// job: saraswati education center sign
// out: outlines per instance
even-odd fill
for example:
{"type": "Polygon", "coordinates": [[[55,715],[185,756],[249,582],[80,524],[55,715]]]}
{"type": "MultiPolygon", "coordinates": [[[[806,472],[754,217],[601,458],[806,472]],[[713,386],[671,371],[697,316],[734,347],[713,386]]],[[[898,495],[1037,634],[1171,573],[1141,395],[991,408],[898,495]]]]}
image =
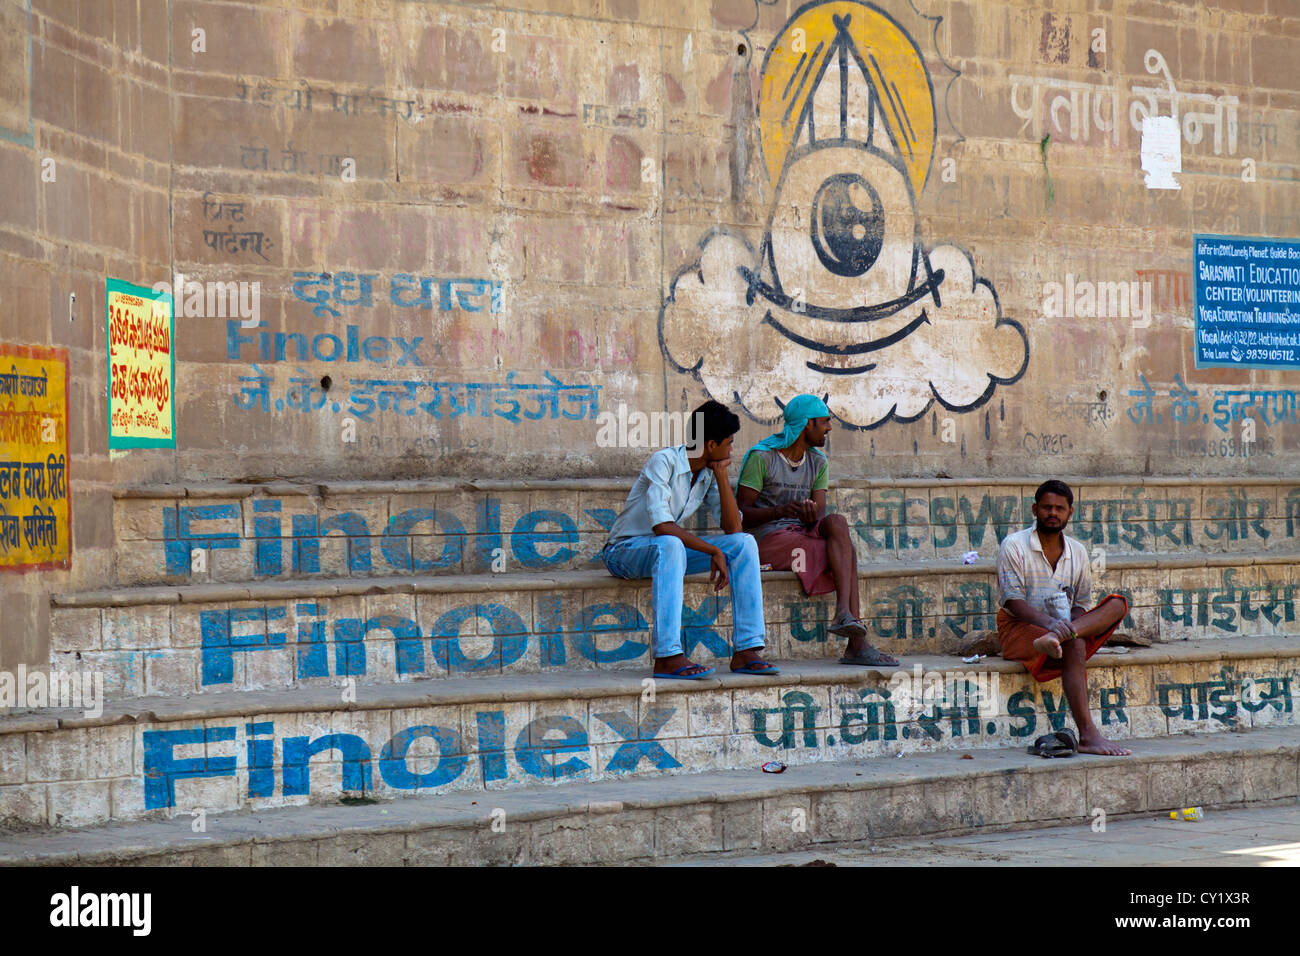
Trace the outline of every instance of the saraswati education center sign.
{"type": "Polygon", "coordinates": [[[173,304],[171,294],[109,278],[106,283],[106,319],[107,323],[109,403],[109,448],[175,447],[174,384],[175,380],[173,304]]]}
{"type": "Polygon", "coordinates": [[[1300,370],[1300,241],[1274,238],[1194,235],[1196,368],[1246,368],[1300,370]]]}

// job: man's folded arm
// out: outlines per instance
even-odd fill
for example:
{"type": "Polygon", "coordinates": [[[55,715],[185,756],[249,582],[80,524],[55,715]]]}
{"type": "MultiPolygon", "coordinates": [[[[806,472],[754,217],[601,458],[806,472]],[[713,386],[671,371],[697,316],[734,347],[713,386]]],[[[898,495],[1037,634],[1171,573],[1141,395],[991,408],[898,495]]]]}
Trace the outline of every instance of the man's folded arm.
{"type": "Polygon", "coordinates": [[[760,455],[756,453],[750,456],[739,479],[736,501],[742,517],[743,529],[752,529],[787,516],[787,508],[783,506],[760,507],[754,504],[765,482],[766,474],[766,463],[760,455]]]}
{"type": "Polygon", "coordinates": [[[764,480],[764,462],[760,454],[751,452],[739,477],[736,500],[742,516],[743,528],[748,529],[757,527],[780,516],[774,513],[780,509],[757,507],[754,503],[761,491],[764,480]]]}
{"type": "Polygon", "coordinates": [[[680,526],[674,522],[669,521],[655,524],[652,529],[655,535],[667,535],[679,538],[686,547],[706,554],[721,553],[720,549],[680,526]]]}
{"type": "Polygon", "coordinates": [[[743,517],[729,486],[714,480],[712,486],[706,494],[702,507],[710,520],[716,517],[724,534],[735,534],[744,530],[743,517]]]}
{"type": "Polygon", "coordinates": [[[752,487],[741,485],[737,499],[737,504],[742,516],[744,529],[751,529],[785,516],[785,508],[781,506],[767,507],[759,507],[754,504],[759,492],[752,487]]]}

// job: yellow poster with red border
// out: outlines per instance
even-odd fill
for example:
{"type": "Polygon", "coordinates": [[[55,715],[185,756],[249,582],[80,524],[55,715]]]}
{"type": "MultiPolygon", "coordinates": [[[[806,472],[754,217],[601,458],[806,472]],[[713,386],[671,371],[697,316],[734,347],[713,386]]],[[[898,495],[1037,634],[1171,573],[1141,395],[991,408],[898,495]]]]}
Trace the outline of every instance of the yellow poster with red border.
{"type": "Polygon", "coordinates": [[[175,369],[173,348],[174,320],[171,294],[110,278],[106,282],[106,307],[109,397],[109,448],[175,447],[174,373],[175,369]]]}
{"type": "Polygon", "coordinates": [[[68,434],[68,354],[66,349],[0,344],[0,571],[69,569],[71,548],[68,434]]]}

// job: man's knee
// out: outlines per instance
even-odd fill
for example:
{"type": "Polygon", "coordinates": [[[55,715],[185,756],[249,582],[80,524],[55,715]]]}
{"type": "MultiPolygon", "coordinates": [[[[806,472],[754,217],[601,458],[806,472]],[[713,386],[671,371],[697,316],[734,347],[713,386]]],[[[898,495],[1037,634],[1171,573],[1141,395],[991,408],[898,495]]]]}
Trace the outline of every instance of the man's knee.
{"type": "Polygon", "coordinates": [[[843,515],[838,513],[834,513],[825,516],[822,521],[821,527],[824,533],[829,537],[843,537],[847,538],[849,534],[849,527],[847,521],[843,515]]]}
{"type": "Polygon", "coordinates": [[[733,534],[726,534],[719,537],[719,547],[729,556],[739,556],[747,551],[756,558],[758,547],[757,542],[753,535],[746,532],[740,532],[733,534]]]}
{"type": "Polygon", "coordinates": [[[686,554],[685,546],[680,539],[672,535],[658,535],[655,540],[655,545],[658,551],[658,558],[656,562],[656,569],[667,567],[685,566],[686,554]]]}

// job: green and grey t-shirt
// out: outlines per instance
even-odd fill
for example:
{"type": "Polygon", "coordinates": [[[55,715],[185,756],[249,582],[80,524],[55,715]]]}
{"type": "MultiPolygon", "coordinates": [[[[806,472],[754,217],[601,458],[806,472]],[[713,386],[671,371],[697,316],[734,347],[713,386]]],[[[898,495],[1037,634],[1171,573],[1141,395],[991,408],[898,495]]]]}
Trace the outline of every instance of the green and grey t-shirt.
{"type": "MultiPolygon", "coordinates": [[[[810,448],[798,465],[792,465],[779,449],[761,449],[751,453],[739,480],[740,486],[755,489],[759,493],[753,505],[760,507],[783,507],[788,503],[811,499],[814,491],[828,489],[828,460],[822,452],[810,448]]],[[[805,527],[797,518],[779,518],[748,530],[758,541],[775,530],[805,527]]]]}

